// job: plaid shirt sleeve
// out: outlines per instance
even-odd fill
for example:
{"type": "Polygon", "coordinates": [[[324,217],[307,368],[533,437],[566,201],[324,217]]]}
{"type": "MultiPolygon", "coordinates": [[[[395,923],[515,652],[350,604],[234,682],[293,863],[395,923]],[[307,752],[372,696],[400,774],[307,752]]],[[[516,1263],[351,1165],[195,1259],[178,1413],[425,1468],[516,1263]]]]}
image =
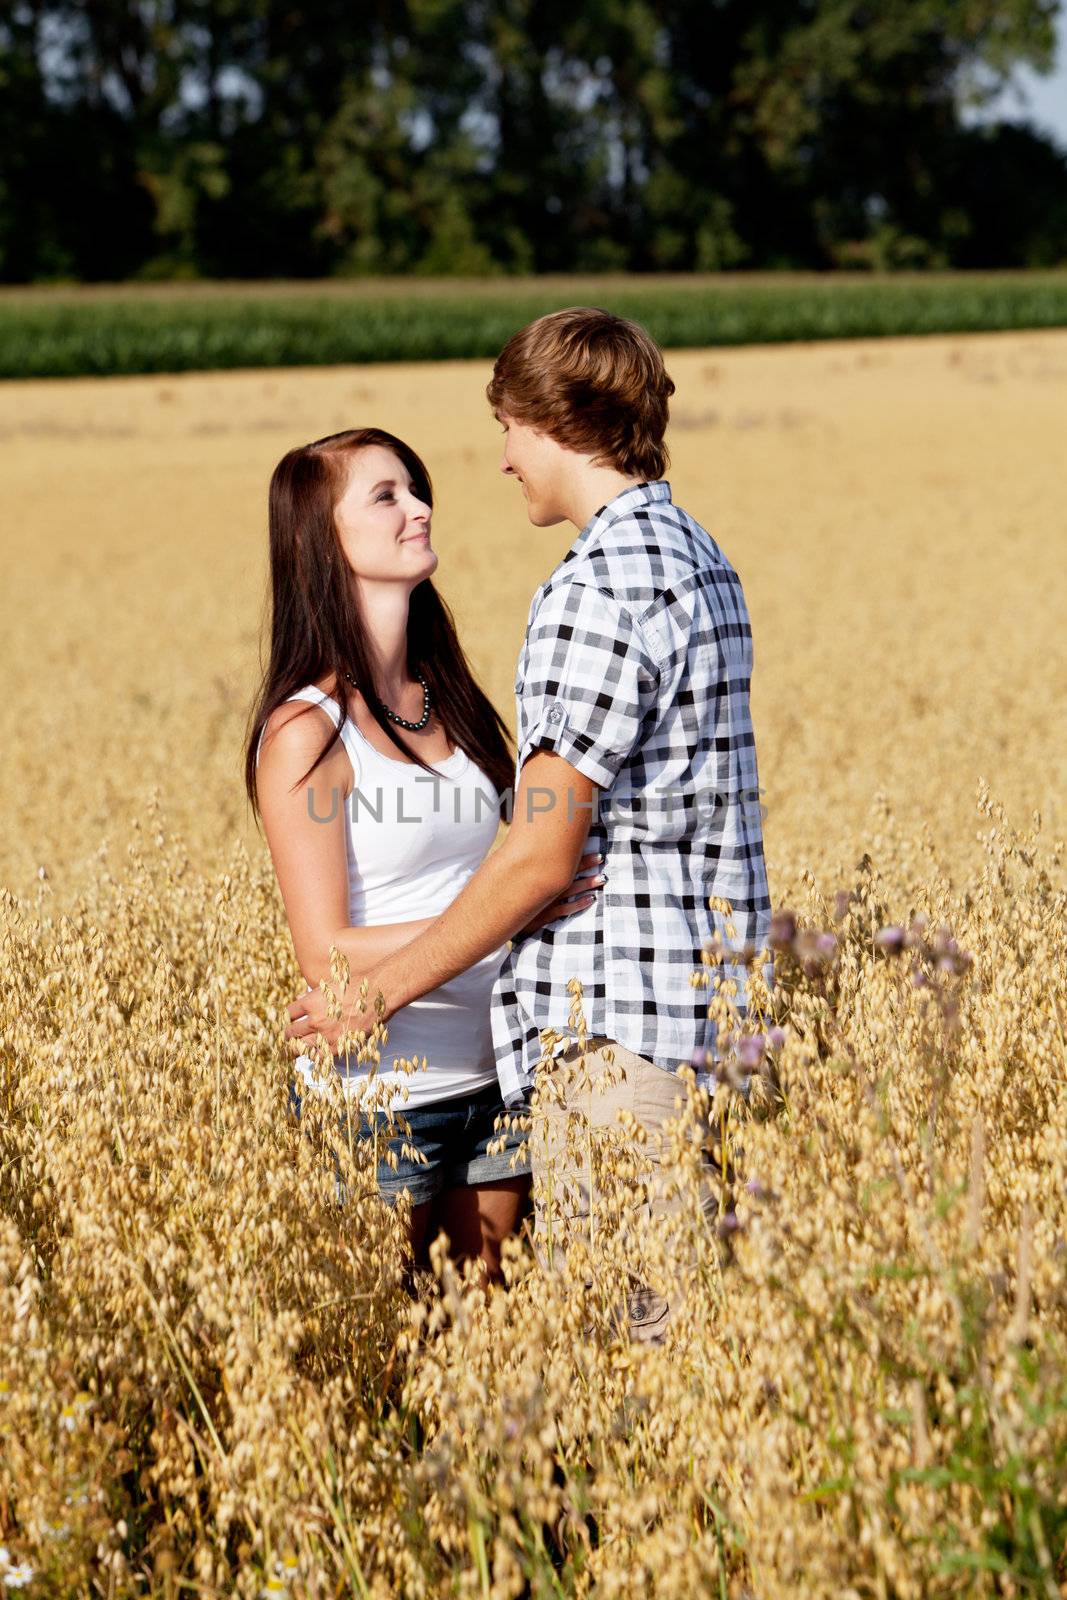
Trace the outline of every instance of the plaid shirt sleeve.
{"type": "Polygon", "coordinates": [[[535,749],[552,749],[601,788],[609,789],[640,740],[644,717],[655,708],[659,685],[659,669],[636,619],[612,597],[596,587],[570,580],[547,590],[530,620],[524,676],[520,687],[521,721],[518,769],[535,749]]]}

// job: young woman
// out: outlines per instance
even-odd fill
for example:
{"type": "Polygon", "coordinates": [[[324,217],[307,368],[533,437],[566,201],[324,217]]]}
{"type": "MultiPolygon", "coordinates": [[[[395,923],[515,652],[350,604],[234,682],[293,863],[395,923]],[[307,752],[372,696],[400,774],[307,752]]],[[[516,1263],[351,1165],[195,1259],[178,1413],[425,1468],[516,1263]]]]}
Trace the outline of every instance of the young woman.
{"type": "MultiPolygon", "coordinates": [[[[505,725],[471,674],[448,610],[431,581],[439,560],[431,544],[432,489],[424,464],[408,445],[380,429],[366,428],[338,433],[289,451],[274,471],[268,496],[272,609],[270,658],[252,714],[246,756],[246,785],[253,808],[262,818],[300,968],[310,988],[328,975],[331,944],[346,956],[354,981],[424,930],[447,908],[489,851],[500,822],[500,800],[514,778],[505,725]]],[[[361,1132],[388,1138],[399,1164],[378,1163],[379,1190],[390,1201],[407,1188],[412,1198],[411,1244],[415,1261],[425,1263],[427,1241],[443,1227],[456,1258],[479,1257],[487,1276],[499,1277],[501,1241],[516,1227],[528,1202],[529,1166],[513,1164],[520,1137],[509,1133],[500,1153],[493,1120],[503,1111],[490,1033],[489,996],[507,948],[503,945],[473,967],[393,1015],[372,1084],[385,1085],[412,1132],[402,1138],[381,1108],[363,1114],[361,1132]],[[409,1141],[427,1158],[423,1164],[400,1154],[409,1141]],[[424,1059],[414,1073],[395,1065],[424,1059]]],[[[586,856],[565,896],[539,913],[525,932],[591,904],[595,856],[586,856]]],[[[373,1069],[338,1056],[334,1063],[359,1106],[373,1069]]]]}

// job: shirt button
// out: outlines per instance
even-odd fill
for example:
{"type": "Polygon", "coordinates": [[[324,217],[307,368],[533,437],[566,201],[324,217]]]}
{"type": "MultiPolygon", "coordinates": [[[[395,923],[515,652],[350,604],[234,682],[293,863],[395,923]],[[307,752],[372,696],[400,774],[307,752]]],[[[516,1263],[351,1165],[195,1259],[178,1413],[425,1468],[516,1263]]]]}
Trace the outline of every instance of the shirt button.
{"type": "Polygon", "coordinates": [[[547,721],[557,723],[563,720],[565,716],[565,709],[561,702],[555,701],[549,707],[546,716],[547,721]]]}

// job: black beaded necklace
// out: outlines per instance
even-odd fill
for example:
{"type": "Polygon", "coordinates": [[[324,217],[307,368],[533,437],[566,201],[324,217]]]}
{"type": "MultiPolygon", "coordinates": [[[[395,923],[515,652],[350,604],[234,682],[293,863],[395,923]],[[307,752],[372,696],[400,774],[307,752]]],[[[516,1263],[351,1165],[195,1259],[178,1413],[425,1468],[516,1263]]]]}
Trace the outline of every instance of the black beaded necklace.
{"type": "MultiPolygon", "coordinates": [[[[423,692],[423,712],[421,718],[417,721],[411,721],[400,716],[391,710],[379,698],[378,703],[381,710],[395,723],[402,727],[411,731],[419,731],[427,725],[431,714],[430,689],[421,674],[416,673],[415,678],[422,684],[423,692]]],[[[344,676],[356,689],[360,688],[354,679],[347,671],[344,676]]]]}

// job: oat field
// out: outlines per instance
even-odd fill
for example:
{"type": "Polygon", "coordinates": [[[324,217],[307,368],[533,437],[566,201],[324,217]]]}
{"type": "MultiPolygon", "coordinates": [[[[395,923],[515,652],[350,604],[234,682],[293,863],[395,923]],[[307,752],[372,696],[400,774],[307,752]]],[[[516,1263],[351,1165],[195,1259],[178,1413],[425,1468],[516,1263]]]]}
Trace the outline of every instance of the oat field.
{"type": "MultiPolygon", "coordinates": [[[[1067,1594],[1067,724],[1066,332],[671,353],[673,491],[716,535],[743,578],[755,634],[754,713],[776,923],[778,983],[742,1059],[759,1070],[752,1102],[718,1089],[717,1124],[732,1176],[713,1235],[696,1221],[628,1243],[614,1201],[641,1177],[609,1143],[592,1151],[602,1204],[552,1279],[515,1244],[508,1291],[486,1299],[439,1255],[436,1282],[414,1303],[402,1288],[397,1219],[382,1213],[363,1156],[339,1147],[347,1200],[338,1206],[328,1105],[292,1124],[280,1013],[300,982],[265,846],[245,814],[239,751],[257,664],[264,592],[266,479],[292,443],[370,421],[407,437],[436,480],[438,578],[482,682],[507,716],[529,596],[571,542],[569,529],[529,530],[516,488],[501,478],[482,362],[22,383],[0,387],[4,604],[0,717],[0,1579],[40,1595],[541,1596],[893,1597],[1067,1594]],[[630,1348],[615,1327],[617,1283],[635,1266],[651,1282],[682,1273],[688,1289],[670,1348],[630,1348]]],[[[694,1154],[680,1105],[677,1183],[692,1195],[694,1154]]]]}

